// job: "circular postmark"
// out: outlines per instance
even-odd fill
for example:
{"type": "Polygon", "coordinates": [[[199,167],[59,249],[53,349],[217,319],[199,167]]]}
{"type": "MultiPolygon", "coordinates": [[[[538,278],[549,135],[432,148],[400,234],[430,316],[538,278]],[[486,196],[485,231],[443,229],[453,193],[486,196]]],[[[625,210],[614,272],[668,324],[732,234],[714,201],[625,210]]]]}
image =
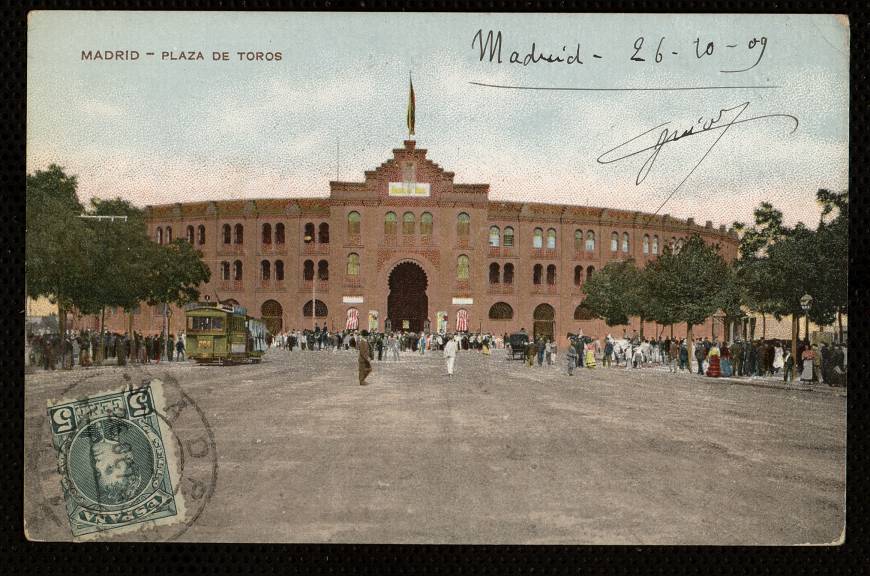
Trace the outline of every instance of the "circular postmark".
{"type": "Polygon", "coordinates": [[[49,402],[54,407],[27,421],[26,488],[25,526],[28,537],[37,540],[61,540],[73,538],[88,538],[145,541],[178,540],[197,522],[215,491],[218,473],[218,461],[214,434],[203,411],[170,373],[152,374],[138,366],[124,369],[106,369],[73,382],[49,402]]]}

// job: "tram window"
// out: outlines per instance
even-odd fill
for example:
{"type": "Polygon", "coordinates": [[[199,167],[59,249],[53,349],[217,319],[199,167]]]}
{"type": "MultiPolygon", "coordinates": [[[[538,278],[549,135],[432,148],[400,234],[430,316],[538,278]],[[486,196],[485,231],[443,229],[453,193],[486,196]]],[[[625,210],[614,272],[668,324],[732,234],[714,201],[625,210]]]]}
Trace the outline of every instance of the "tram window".
{"type": "Polygon", "coordinates": [[[219,317],[188,317],[188,329],[196,331],[223,330],[223,318],[219,317]]]}

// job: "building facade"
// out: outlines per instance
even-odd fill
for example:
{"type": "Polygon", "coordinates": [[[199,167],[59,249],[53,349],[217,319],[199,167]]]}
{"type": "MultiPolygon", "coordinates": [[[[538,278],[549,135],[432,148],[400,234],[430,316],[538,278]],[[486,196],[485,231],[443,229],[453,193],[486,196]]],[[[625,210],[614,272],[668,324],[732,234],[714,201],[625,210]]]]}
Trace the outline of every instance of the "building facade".
{"type": "MultiPolygon", "coordinates": [[[[201,250],[212,273],[210,282],[201,288],[204,299],[238,302],[250,315],[264,318],[273,333],[316,326],[339,330],[349,325],[361,329],[454,330],[482,331],[500,335],[523,329],[564,342],[569,331],[600,336],[638,330],[637,320],[629,328],[607,327],[582,307],[584,282],[610,260],[632,258],[641,266],[661,253],[666,244],[679,242],[694,233],[719,247],[727,261],[737,257],[737,237],[733,231],[659,215],[591,207],[489,200],[489,185],[454,183],[454,175],[427,158],[427,152],[410,139],[383,164],[365,173],[363,182],[332,181],[328,198],[241,200],[183,203],[146,207],[149,234],[160,244],[184,237],[201,250]]],[[[159,332],[164,322],[161,309],[143,306],[132,315],[134,330],[159,332]]],[[[109,327],[126,331],[132,319],[118,313],[109,315],[109,327]]],[[[176,309],[170,312],[170,331],[183,332],[183,313],[176,309]]],[[[695,329],[695,334],[714,336],[717,324],[714,319],[695,329]]],[[[645,324],[645,335],[661,334],[661,327],[645,324]]],[[[673,332],[682,336],[685,326],[673,332]]]]}

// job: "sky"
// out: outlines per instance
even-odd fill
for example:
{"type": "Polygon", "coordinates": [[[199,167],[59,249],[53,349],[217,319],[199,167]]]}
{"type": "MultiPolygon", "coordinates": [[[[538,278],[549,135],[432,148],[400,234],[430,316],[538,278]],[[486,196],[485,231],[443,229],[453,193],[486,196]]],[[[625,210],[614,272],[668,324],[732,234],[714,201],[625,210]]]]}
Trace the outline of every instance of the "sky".
{"type": "Polygon", "coordinates": [[[654,212],[720,224],[750,220],[757,204],[767,200],[783,211],[786,223],[816,223],[820,211],[814,199],[817,188],[848,188],[849,30],[845,18],[835,16],[554,14],[546,15],[466,14],[57,12],[30,13],[28,49],[27,172],[56,163],[78,177],[81,198],[121,196],[141,205],[216,199],[328,196],[330,180],[363,181],[363,171],[380,166],[405,139],[409,73],[416,89],[416,143],[461,183],[489,183],[490,199],[575,204],[654,212]],[[535,43],[536,53],[567,55],[579,50],[581,63],[510,64],[511,51],[523,58],[535,43]],[[473,42],[477,30],[502,32],[502,64],[490,61],[473,42]],[[744,122],[666,143],[650,158],[662,131],[697,131],[713,118],[726,125],[738,115],[744,122]],[[82,61],[82,51],[137,50],[139,60],[82,61]],[[240,61],[238,52],[281,52],[281,61],[240,61]],[[202,51],[205,61],[162,60],[163,52],[202,51]],[[622,152],[649,150],[610,164],[605,153],[623,144],[622,152]],[[573,90],[532,90],[481,86],[471,83],[573,90]],[[666,90],[660,88],[730,86],[730,89],[666,90]],[[212,61],[213,51],[229,52],[230,61],[212,61]],[[645,179],[637,175],[653,160],[645,179]]]}

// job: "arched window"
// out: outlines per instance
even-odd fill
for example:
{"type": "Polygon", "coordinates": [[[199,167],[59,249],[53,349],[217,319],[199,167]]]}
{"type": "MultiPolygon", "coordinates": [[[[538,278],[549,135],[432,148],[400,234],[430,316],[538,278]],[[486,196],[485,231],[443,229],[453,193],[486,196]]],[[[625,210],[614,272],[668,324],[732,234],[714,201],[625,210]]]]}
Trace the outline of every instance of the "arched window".
{"type": "Polygon", "coordinates": [[[173,239],[172,233],[172,229],[169,225],[166,228],[166,240],[167,244],[172,243],[173,239]]]}
{"type": "Polygon", "coordinates": [[[277,223],[274,230],[275,242],[277,244],[285,244],[285,227],[283,223],[277,223]]]}
{"type": "Polygon", "coordinates": [[[415,232],[416,223],[415,216],[412,212],[406,212],[403,214],[403,218],[402,233],[405,235],[413,235],[415,232]]]}
{"type": "Polygon", "coordinates": [[[584,304],[579,304],[575,309],[573,316],[574,320],[591,320],[595,318],[595,317],[591,310],[584,304]]]}
{"type": "Polygon", "coordinates": [[[388,236],[396,235],[397,231],[397,216],[395,212],[390,211],[386,213],[384,221],[384,234],[388,236]]]}
{"type": "Polygon", "coordinates": [[[235,244],[242,244],[244,237],[244,232],[243,225],[239,223],[235,225],[234,234],[234,240],[235,244]]]}
{"type": "Polygon", "coordinates": [[[269,260],[261,260],[261,280],[269,280],[271,277],[271,266],[269,260]]]}
{"type": "Polygon", "coordinates": [[[514,243],[514,229],[511,227],[505,227],[503,237],[503,245],[506,247],[513,247],[514,243]]]}
{"type": "Polygon", "coordinates": [[[243,277],[243,268],[241,260],[236,260],[233,265],[234,271],[234,281],[242,281],[243,277]]]}
{"type": "Polygon", "coordinates": [[[204,245],[206,241],[206,229],[204,225],[199,225],[198,228],[198,244],[200,245],[204,245]]]}
{"type": "Polygon", "coordinates": [[[303,281],[313,281],[314,277],[314,262],[311,260],[305,260],[303,266],[303,281]]]}
{"type": "Polygon", "coordinates": [[[574,237],[574,247],[575,251],[580,251],[584,249],[584,239],[582,230],[577,229],[579,230],[575,230],[574,237]]]}
{"type": "Polygon", "coordinates": [[[424,212],[421,216],[420,225],[420,234],[426,236],[431,236],[433,232],[433,218],[432,214],[428,212],[424,212]]]}
{"type": "Polygon", "coordinates": [[[652,254],[656,256],[659,252],[659,239],[657,235],[656,234],[653,238],[652,247],[652,254]]]}
{"type": "Polygon", "coordinates": [[[221,271],[221,280],[227,281],[230,280],[230,263],[226,261],[222,261],[220,265],[221,271]]]}
{"type": "Polygon", "coordinates": [[[347,235],[360,235],[360,225],[361,217],[359,212],[353,211],[348,214],[347,219],[347,235]]]}
{"type": "Polygon", "coordinates": [[[540,264],[535,264],[533,270],[533,284],[538,285],[542,283],[543,270],[543,266],[540,264]]]}
{"type": "Polygon", "coordinates": [[[262,244],[272,244],[272,231],[271,224],[265,222],[262,226],[262,244]]]}
{"type": "Polygon", "coordinates": [[[195,238],[195,230],[193,226],[192,225],[188,225],[186,229],[186,238],[189,244],[194,244],[195,238]]]}
{"type": "Polygon", "coordinates": [[[533,248],[539,249],[543,247],[543,230],[540,228],[535,228],[533,235],[533,248]]]}
{"type": "Polygon", "coordinates": [[[626,232],[624,232],[622,238],[622,252],[629,252],[630,246],[630,239],[629,241],[630,235],[626,232]]]}
{"type": "Polygon", "coordinates": [[[619,237],[618,233],[616,232],[612,232],[611,237],[611,247],[610,245],[611,252],[614,252],[618,251],[619,237]]]}
{"type": "Polygon", "coordinates": [[[163,243],[163,229],[159,226],[156,230],[156,241],[158,245],[162,245],[163,243]]]}
{"type": "Polygon", "coordinates": [[[503,283],[510,286],[513,282],[514,274],[514,265],[511,263],[505,263],[503,271],[503,283]]]}
{"type": "Polygon", "coordinates": [[[359,255],[355,253],[350,253],[347,258],[346,273],[349,276],[355,277],[359,275],[360,269],[360,262],[359,255]]]}
{"type": "Polygon", "coordinates": [[[328,244],[330,239],[329,230],[329,224],[324,222],[319,225],[318,232],[318,242],[321,244],[328,244]]]}
{"type": "Polygon", "coordinates": [[[502,302],[497,302],[490,307],[489,314],[489,319],[496,320],[509,320],[513,318],[513,309],[508,303],[502,302]]]}
{"type": "Polygon", "coordinates": [[[583,267],[580,265],[574,267],[574,285],[579,287],[582,283],[583,277],[583,267]]]}
{"type": "Polygon", "coordinates": [[[648,255],[649,253],[650,247],[649,242],[650,240],[649,235],[644,235],[642,241],[642,251],[644,255],[648,255]]]}
{"type": "Polygon", "coordinates": [[[470,232],[470,216],[466,213],[463,212],[457,215],[457,235],[459,239],[468,239],[470,232]]]}
{"type": "Polygon", "coordinates": [[[460,255],[457,260],[457,280],[465,281],[469,280],[469,259],[467,255],[460,255]]]}
{"type": "MultiPolygon", "coordinates": [[[[314,302],[313,310],[315,318],[325,318],[328,314],[328,310],[325,303],[318,299],[314,302]]],[[[312,318],[312,301],[310,300],[303,305],[303,316],[307,318],[312,318]]]]}
{"type": "Polygon", "coordinates": [[[494,247],[500,247],[500,230],[498,226],[491,226],[489,232],[489,246],[494,247]]]}
{"type": "Polygon", "coordinates": [[[548,285],[556,285],[556,266],[552,264],[547,266],[547,275],[546,279],[548,285]]]}
{"type": "Polygon", "coordinates": [[[498,284],[500,281],[500,267],[498,263],[491,263],[489,266],[489,284],[498,284]]]}
{"type": "Polygon", "coordinates": [[[275,272],[275,279],[280,282],[284,280],[284,264],[282,260],[276,260],[274,264],[275,272]]]}
{"type": "Polygon", "coordinates": [[[328,281],[329,277],[329,268],[328,261],[324,260],[320,260],[318,263],[318,279],[322,281],[328,281]]]}
{"type": "Polygon", "coordinates": [[[304,232],[303,241],[307,244],[315,242],[315,225],[309,222],[304,225],[304,232]]]}
{"type": "Polygon", "coordinates": [[[588,281],[592,279],[593,274],[595,270],[594,266],[589,266],[587,267],[586,274],[586,280],[588,281]]]}
{"type": "Polygon", "coordinates": [[[228,224],[224,224],[222,228],[223,244],[230,244],[232,241],[232,227],[228,224]]]}
{"type": "Polygon", "coordinates": [[[547,249],[554,250],[556,247],[556,230],[552,228],[547,230],[547,249]]]}
{"type": "Polygon", "coordinates": [[[595,235],[594,231],[587,231],[586,240],[586,246],[585,244],[586,251],[594,251],[595,247],[595,235]]]}

